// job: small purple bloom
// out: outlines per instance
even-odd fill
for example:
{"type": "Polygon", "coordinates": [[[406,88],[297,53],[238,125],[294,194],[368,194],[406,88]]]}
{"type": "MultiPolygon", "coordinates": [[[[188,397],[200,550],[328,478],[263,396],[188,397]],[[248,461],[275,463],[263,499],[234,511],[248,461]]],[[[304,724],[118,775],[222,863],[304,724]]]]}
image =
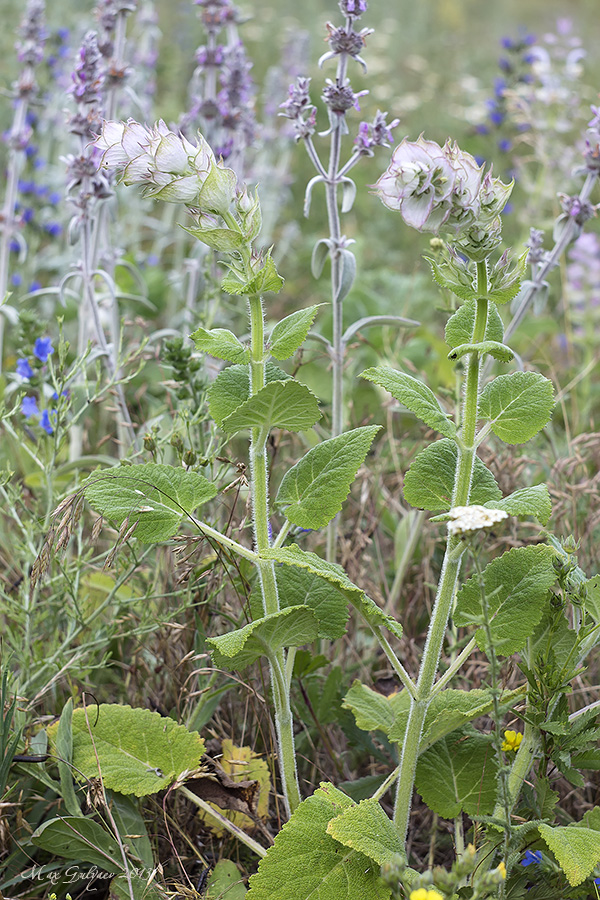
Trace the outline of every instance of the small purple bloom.
{"type": "Polygon", "coordinates": [[[11,239],[9,246],[10,251],[15,253],[20,251],[20,246],[19,242],[15,239],[11,239]]]}
{"type": "Polygon", "coordinates": [[[52,414],[55,420],[56,416],[56,410],[52,410],[48,411],[46,408],[42,413],[40,424],[43,429],[50,435],[54,433],[54,428],[50,418],[50,414],[52,414]]]}
{"type": "Polygon", "coordinates": [[[51,237],[55,237],[59,236],[62,232],[62,226],[58,223],[54,222],[50,222],[45,225],[45,230],[51,237]]]}
{"type": "Polygon", "coordinates": [[[594,884],[596,885],[600,885],[600,877],[598,877],[594,879],[594,884]]]}
{"type": "Polygon", "coordinates": [[[498,148],[503,152],[509,152],[512,146],[511,142],[508,138],[503,138],[498,141],[498,148]]]}
{"type": "Polygon", "coordinates": [[[523,860],[519,863],[524,867],[528,867],[529,865],[541,863],[543,858],[541,851],[534,851],[526,850],[523,860]]]}
{"type": "Polygon", "coordinates": [[[49,196],[48,199],[51,204],[56,205],[61,202],[62,198],[62,196],[59,192],[55,191],[52,191],[49,196]]]}
{"type": "Polygon", "coordinates": [[[35,397],[27,395],[22,399],[21,404],[21,411],[24,416],[28,419],[34,416],[39,416],[39,410],[37,405],[37,401],[35,397]]]}
{"type": "Polygon", "coordinates": [[[29,292],[32,292],[40,290],[42,286],[41,282],[37,280],[35,280],[30,283],[29,288],[29,292]]]}
{"type": "Polygon", "coordinates": [[[25,224],[29,224],[34,219],[35,211],[31,208],[26,208],[23,212],[22,219],[25,224]]]}
{"type": "Polygon", "coordinates": [[[22,283],[22,276],[18,273],[14,273],[11,278],[11,284],[15,287],[19,287],[22,283]]]}
{"type": "Polygon", "coordinates": [[[54,351],[51,338],[37,338],[34,344],[33,351],[34,354],[41,362],[45,363],[49,357],[54,351]]]}
{"type": "Polygon", "coordinates": [[[20,358],[17,362],[16,371],[18,375],[22,378],[27,380],[33,377],[34,373],[27,358],[20,358]]]}

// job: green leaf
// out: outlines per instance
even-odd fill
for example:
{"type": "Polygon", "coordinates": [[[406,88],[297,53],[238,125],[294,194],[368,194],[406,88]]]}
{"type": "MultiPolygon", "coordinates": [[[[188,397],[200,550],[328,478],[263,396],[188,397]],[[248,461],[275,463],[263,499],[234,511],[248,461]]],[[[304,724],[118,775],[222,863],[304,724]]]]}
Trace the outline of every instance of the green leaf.
{"type": "Polygon", "coordinates": [[[225,228],[188,228],[184,227],[184,230],[204,243],[211,248],[218,251],[225,251],[238,250],[246,246],[248,242],[247,238],[239,232],[225,228]]]}
{"type": "Polygon", "coordinates": [[[82,816],[81,808],[74,789],[72,769],[73,745],[72,726],[73,704],[72,698],[69,698],[62,711],[56,734],[56,749],[61,787],[61,795],[68,811],[73,816],[82,816]]]}
{"type": "MultiPolygon", "coordinates": [[[[445,331],[445,340],[450,347],[454,348],[472,341],[476,315],[476,300],[470,300],[463,304],[452,316],[447,323],[445,331]]],[[[488,313],[488,320],[484,340],[502,343],[504,334],[504,328],[502,320],[495,305],[490,305],[488,313]]]]}
{"type": "Polygon", "coordinates": [[[549,492],[546,484],[540,484],[535,486],[519,489],[506,497],[499,500],[489,501],[483,505],[487,507],[506,511],[509,515],[519,517],[534,516],[542,525],[546,525],[550,518],[552,509],[549,492]]]}
{"type": "Polygon", "coordinates": [[[493,812],[496,796],[497,763],[490,737],[460,730],[439,741],[430,749],[421,755],[417,763],[415,787],[428,807],[437,814],[448,819],[456,818],[462,811],[470,815],[484,815],[493,812]]]}
{"type": "Polygon", "coordinates": [[[383,366],[378,366],[365,370],[360,376],[377,384],[391,393],[393,397],[405,406],[426,424],[448,438],[454,438],[456,434],[456,427],[443,411],[432,391],[420,381],[407,374],[395,371],[383,366]]]}
{"type": "Polygon", "coordinates": [[[230,330],[220,328],[209,330],[200,327],[190,335],[198,350],[205,352],[214,357],[234,363],[241,364],[248,362],[249,356],[249,351],[230,330]]]}
{"type": "MultiPolygon", "coordinates": [[[[233,365],[223,370],[217,377],[207,392],[210,414],[220,427],[224,419],[245,402],[250,396],[249,366],[239,365],[233,365]]],[[[291,377],[280,368],[267,361],[265,369],[266,382],[277,381],[283,381],[291,377]]]]}
{"type": "Polygon", "coordinates": [[[344,698],[342,706],[351,710],[355,718],[357,727],[365,731],[379,730],[389,736],[400,713],[404,710],[408,716],[410,697],[406,691],[400,691],[388,697],[355,680],[344,698]]]}
{"type": "Polygon", "coordinates": [[[207,885],[206,900],[244,900],[247,894],[247,890],[243,883],[242,876],[237,866],[232,860],[222,859],[217,862],[211,874],[207,885]]]}
{"type": "MultiPolygon", "coordinates": [[[[488,689],[475,689],[468,691],[445,689],[434,696],[427,710],[420,746],[420,753],[422,753],[442,738],[450,734],[458,728],[467,724],[482,716],[490,714],[494,706],[493,696],[488,689]]],[[[409,703],[407,698],[401,708],[398,704],[396,718],[389,732],[389,739],[394,742],[403,743],[408,719],[409,703]]],[[[524,687],[514,690],[505,692],[500,699],[500,708],[504,709],[515,703],[524,693],[524,687]]]]}
{"type": "Polygon", "coordinates": [[[352,800],[331,785],[324,783],[311,797],[303,801],[276,837],[273,846],[259,864],[258,872],[250,878],[248,900],[322,900],[390,900],[390,889],[384,885],[379,873],[379,866],[363,854],[341,844],[326,832],[329,822],[354,805],[352,800]]]}
{"type": "MultiPolygon", "coordinates": [[[[150,710],[115,704],[102,704],[74,710],[72,719],[73,737],[73,763],[75,776],[80,779],[97,778],[101,773],[105,787],[123,794],[133,794],[139,797],[153,794],[167,787],[186,771],[197,769],[204,752],[204,742],[196,732],[190,732],[183,726],[150,710]]],[[[46,729],[52,739],[54,725],[46,729]]]]}
{"type": "Polygon", "coordinates": [[[582,883],[593,871],[595,867],[600,861],[600,833],[592,829],[575,826],[555,827],[542,823],[538,828],[540,835],[554,855],[557,861],[563,870],[571,886],[576,886],[582,883]]]}
{"type": "Polygon", "coordinates": [[[322,272],[326,260],[331,248],[331,242],[327,239],[320,239],[314,246],[311,258],[311,271],[315,279],[319,278],[322,272]]]}
{"type": "MultiPolygon", "coordinates": [[[[513,548],[491,562],[483,572],[483,586],[487,600],[491,631],[495,652],[499,655],[508,656],[522,649],[541,619],[547,604],[548,593],[556,578],[553,563],[553,550],[545,544],[522,548],[513,548]]],[[[459,626],[480,625],[483,620],[481,597],[482,586],[477,576],[472,576],[457,593],[453,622],[459,626]]],[[[475,635],[479,648],[486,650],[486,638],[483,628],[479,628],[475,635]]]]}
{"type": "Polygon", "coordinates": [[[83,483],[82,488],[90,505],[103,516],[120,527],[127,521],[127,531],[135,525],[133,535],[143,542],[152,543],[167,540],[176,534],[184,516],[189,515],[199,506],[217,495],[217,487],[199,474],[168,465],[145,463],[147,464],[118,466],[94,473],[83,483]]]}
{"type": "MultiPolygon", "coordinates": [[[[457,447],[453,440],[445,438],[428,446],[417,455],[406,474],[404,482],[404,497],[412,506],[436,512],[450,510],[457,462],[457,447]]],[[[481,504],[501,499],[501,492],[492,474],[478,457],[475,461],[473,481],[469,502],[474,505],[481,504]]]]}
{"type": "Polygon", "coordinates": [[[529,372],[516,372],[511,374],[498,376],[484,388],[480,396],[479,409],[480,417],[490,421],[493,432],[506,443],[517,444],[526,442],[548,423],[554,406],[553,389],[552,383],[539,373],[529,372]]]}
{"type": "Polygon", "coordinates": [[[106,790],[107,797],[113,818],[116,825],[123,844],[128,847],[129,855],[137,857],[150,873],[154,867],[154,861],[152,847],[148,835],[143,817],[140,812],[139,804],[129,796],[108,790],[106,790]]]}
{"type": "Polygon", "coordinates": [[[318,637],[334,640],[344,636],[348,614],[348,606],[346,598],[328,581],[305,569],[280,564],[275,570],[281,607],[305,605],[312,609],[319,622],[318,637]]]}
{"type": "Polygon", "coordinates": [[[600,623],[600,575],[596,575],[585,582],[585,607],[596,623],[600,623]]]}
{"type": "Polygon", "coordinates": [[[356,259],[353,253],[348,249],[338,249],[340,265],[340,274],[337,289],[335,293],[334,302],[341,304],[350,291],[356,276],[356,259]]]}
{"type": "Polygon", "coordinates": [[[118,873],[124,870],[122,855],[117,842],[102,826],[90,819],[79,816],[68,816],[52,819],[43,823],[33,834],[30,839],[32,844],[57,856],[90,863],[109,873],[118,873]]]}
{"type": "Polygon", "coordinates": [[[505,344],[495,341],[488,340],[478,343],[464,343],[454,348],[448,355],[448,359],[454,360],[458,360],[467,354],[477,352],[482,356],[488,354],[496,359],[506,363],[511,361],[514,357],[514,352],[505,344]]]}
{"type": "Polygon", "coordinates": [[[340,566],[327,562],[316,554],[302,549],[296,545],[292,544],[284,548],[276,549],[267,549],[261,552],[261,557],[291,566],[295,566],[307,570],[334,585],[373,627],[385,627],[398,637],[402,636],[402,629],[399,623],[392,617],[386,614],[359,588],[351,581],[340,566]]]}
{"type": "Polygon", "coordinates": [[[319,529],[328,523],[340,510],[358,470],[364,460],[379,427],[368,426],[355,429],[339,436],[323,442],[312,449],[284,475],[275,501],[276,505],[283,507],[288,520],[299,527],[307,529],[319,529]]]}
{"type": "Polygon", "coordinates": [[[388,817],[377,800],[370,798],[362,801],[356,806],[352,806],[340,815],[330,821],[327,827],[327,833],[342,844],[363,854],[381,866],[392,861],[395,856],[404,852],[404,847],[398,831],[388,817]]]}
{"type": "Polygon", "coordinates": [[[305,606],[294,606],[255,620],[242,628],[221,636],[209,639],[207,643],[213,648],[212,652],[213,660],[217,666],[230,669],[241,669],[251,664],[263,655],[270,658],[282,647],[297,646],[312,642],[318,636],[318,621],[313,611],[305,606]]]}
{"type": "Polygon", "coordinates": [[[320,304],[317,304],[294,312],[277,323],[272,330],[269,341],[271,355],[278,360],[286,360],[302,345],[313,322],[320,304]]]}
{"type": "Polygon", "coordinates": [[[293,379],[282,381],[274,381],[269,383],[222,420],[221,427],[230,434],[253,427],[266,428],[278,427],[293,431],[309,430],[321,417],[316,396],[305,386],[293,379]]]}

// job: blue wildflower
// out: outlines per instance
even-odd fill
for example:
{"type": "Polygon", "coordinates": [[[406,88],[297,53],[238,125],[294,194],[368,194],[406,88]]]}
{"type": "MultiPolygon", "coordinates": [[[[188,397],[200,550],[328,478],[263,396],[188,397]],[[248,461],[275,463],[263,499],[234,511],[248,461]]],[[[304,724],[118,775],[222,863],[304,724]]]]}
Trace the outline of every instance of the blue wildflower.
{"type": "Polygon", "coordinates": [[[18,273],[14,273],[11,277],[11,284],[15,287],[19,287],[22,283],[22,276],[18,273]]]}
{"type": "Polygon", "coordinates": [[[22,378],[27,380],[33,377],[34,373],[27,358],[20,358],[17,362],[16,371],[18,375],[22,378]]]}
{"type": "Polygon", "coordinates": [[[62,232],[62,227],[59,223],[55,222],[50,222],[45,225],[45,230],[50,236],[55,237],[59,236],[62,232]]]}
{"type": "Polygon", "coordinates": [[[596,885],[600,885],[600,877],[598,877],[594,879],[594,884],[596,885]]]}
{"type": "Polygon", "coordinates": [[[40,424],[43,429],[50,435],[54,433],[54,428],[50,418],[51,413],[54,419],[56,418],[56,410],[52,410],[48,411],[46,408],[42,413],[40,424]]]}
{"type": "Polygon", "coordinates": [[[34,416],[39,416],[39,411],[36,398],[28,395],[23,398],[21,402],[21,411],[24,416],[28,419],[34,416]]]}
{"type": "Polygon", "coordinates": [[[42,284],[39,280],[35,280],[30,283],[29,288],[29,292],[32,292],[40,290],[42,288],[42,284]]]}
{"type": "Polygon", "coordinates": [[[9,246],[10,251],[13,252],[19,252],[20,250],[20,242],[15,239],[11,239],[9,246]]]}
{"type": "Polygon", "coordinates": [[[34,344],[33,353],[41,362],[45,363],[49,357],[54,351],[51,338],[37,338],[34,344]]]}
{"type": "Polygon", "coordinates": [[[520,865],[526,867],[533,864],[538,864],[542,862],[543,857],[541,851],[534,851],[526,850],[523,860],[521,860],[520,865]]]}

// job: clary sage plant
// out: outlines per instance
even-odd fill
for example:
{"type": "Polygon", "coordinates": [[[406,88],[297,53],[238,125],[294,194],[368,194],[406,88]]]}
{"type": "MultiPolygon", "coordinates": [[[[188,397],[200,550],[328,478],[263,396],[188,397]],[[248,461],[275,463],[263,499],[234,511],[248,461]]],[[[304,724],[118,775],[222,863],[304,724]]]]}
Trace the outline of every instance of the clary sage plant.
{"type": "MultiPolygon", "coordinates": [[[[413,228],[438,235],[430,262],[434,279],[460,303],[446,324],[445,339],[462,381],[460,411],[454,419],[421,379],[377,365],[362,376],[391,394],[441,437],[416,456],[404,479],[404,501],[437,514],[431,521],[447,523],[444,558],[419,671],[410,673],[397,654],[402,625],[380,609],[341,569],[292,542],[296,529],[322,529],[338,512],[379,428],[375,425],[350,430],[314,446],[284,474],[275,497],[269,489],[268,437],[274,428],[298,432],[311,430],[321,416],[315,395],[277,365],[302,346],[318,308],[296,310],[265,332],[265,295],[279,292],[284,284],[269,252],[255,248],[262,221],[259,202],[216,157],[200,135],[195,144],[161,123],[151,128],[133,122],[106,122],[95,144],[104,166],[117,167],[125,184],[141,185],[145,195],[186,205],[190,233],[216,251],[227,269],[221,288],[245,300],[250,320],[250,340],[241,340],[230,330],[197,328],[191,336],[198,350],[225,363],[207,393],[211,416],[226,437],[247,434],[253,539],[251,547],[199,517],[196,510],[216,497],[222,486],[194,471],[152,463],[96,471],[55,513],[54,525],[38,569],[45,565],[53,545],[64,547],[85,497],[93,508],[119,528],[117,547],[132,538],[149,544],[174,537],[184,517],[228,559],[237,557],[255,572],[246,626],[208,639],[215,667],[242,670],[264,656],[268,660],[280,783],[288,820],[268,851],[237,827],[230,829],[262,859],[251,879],[248,900],[368,900],[506,897],[519,880],[519,856],[531,846],[551,851],[573,887],[584,882],[600,859],[600,840],[593,821],[556,826],[546,775],[550,762],[569,775],[594,736],[594,708],[568,715],[565,698],[573,675],[599,639],[600,587],[578,569],[572,546],[555,540],[510,549],[487,564],[481,561],[487,535],[510,517],[534,517],[545,526],[552,512],[546,485],[526,486],[505,497],[477,451],[490,435],[513,446],[527,442],[549,422],[554,403],[552,383],[539,373],[517,369],[482,383],[485,361],[513,362],[498,308],[518,297],[527,260],[501,251],[501,214],[512,190],[453,143],[441,146],[424,138],[401,142],[375,188],[382,202],[413,228]],[[387,698],[356,681],[343,701],[363,730],[384,732],[399,761],[370,798],[357,802],[328,782],[303,801],[297,773],[290,697],[296,649],[320,638],[334,640],[344,635],[350,602],[380,645],[404,689],[387,698]],[[407,845],[414,789],[437,815],[455,821],[456,861],[452,869],[418,872],[408,866],[407,845]],[[489,684],[474,691],[455,690],[448,685],[477,648],[489,658],[489,684]],[[498,659],[520,653],[526,685],[503,692],[498,659]],[[537,812],[519,824],[512,816],[536,765],[537,812]],[[471,632],[441,674],[440,658],[451,615],[454,626],[471,632]],[[477,846],[464,844],[462,813],[479,823],[477,846]],[[524,732],[501,729],[508,709],[525,721],[524,732]],[[471,723],[485,715],[494,720],[494,731],[477,730],[471,723]],[[391,819],[379,801],[392,790],[396,791],[391,819]],[[471,577],[460,579],[467,560],[471,577]]],[[[188,773],[180,771],[176,786],[183,787],[188,773]]]]}

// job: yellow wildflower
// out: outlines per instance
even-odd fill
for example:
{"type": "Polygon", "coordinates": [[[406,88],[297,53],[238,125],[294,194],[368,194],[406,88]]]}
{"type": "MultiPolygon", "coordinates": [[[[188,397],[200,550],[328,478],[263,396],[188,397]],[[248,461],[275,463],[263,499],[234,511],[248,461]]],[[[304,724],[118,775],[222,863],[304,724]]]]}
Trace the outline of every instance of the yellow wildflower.
{"type": "Polygon", "coordinates": [[[500,748],[504,751],[517,751],[521,743],[523,737],[522,733],[511,730],[504,731],[504,740],[500,748]]]}
{"type": "Polygon", "coordinates": [[[442,896],[438,891],[434,890],[428,890],[424,888],[420,888],[420,889],[412,891],[410,895],[409,900],[445,900],[442,896]]]}
{"type": "Polygon", "coordinates": [[[497,867],[497,873],[498,871],[504,880],[506,877],[506,867],[504,861],[501,861],[497,867]]]}

